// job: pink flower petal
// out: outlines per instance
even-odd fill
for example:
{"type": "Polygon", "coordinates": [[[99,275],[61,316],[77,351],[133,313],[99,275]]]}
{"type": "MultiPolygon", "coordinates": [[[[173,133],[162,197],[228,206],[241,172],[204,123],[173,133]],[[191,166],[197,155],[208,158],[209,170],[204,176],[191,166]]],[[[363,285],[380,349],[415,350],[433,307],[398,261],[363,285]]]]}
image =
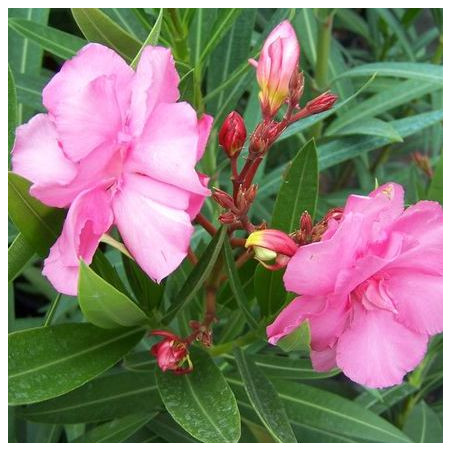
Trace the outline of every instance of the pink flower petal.
{"type": "Polygon", "coordinates": [[[148,181],[143,178],[133,180],[133,185],[129,179],[125,180],[122,188],[115,195],[113,202],[115,221],[126,247],[143,270],[153,279],[159,282],[178,267],[187,254],[190,239],[194,229],[190,222],[189,215],[183,210],[168,205],[169,203],[176,205],[184,199],[171,200],[171,191],[158,202],[151,198],[148,189],[148,181]]]}
{"type": "Polygon", "coordinates": [[[403,324],[412,329],[421,333],[432,335],[443,331],[443,291],[442,276],[436,275],[431,275],[409,269],[400,269],[391,271],[389,280],[385,282],[385,286],[396,306],[398,313],[396,317],[403,324]]]}
{"type": "Polygon", "coordinates": [[[286,290],[305,295],[324,295],[333,291],[338,273],[343,269],[351,266],[355,257],[356,248],[364,232],[361,228],[364,216],[357,214],[350,214],[342,220],[334,236],[327,240],[314,243],[300,247],[294,256],[290,260],[284,275],[284,281],[286,290]]]}
{"type": "Polygon", "coordinates": [[[311,350],[310,356],[314,370],[318,372],[328,372],[337,366],[336,361],[336,347],[328,347],[321,351],[311,350]]]}
{"type": "Polygon", "coordinates": [[[110,227],[114,218],[110,207],[110,194],[101,188],[95,188],[81,193],[72,203],[64,224],[62,233],[50,250],[50,253],[44,263],[43,273],[58,291],[70,295],[77,295],[79,260],[83,259],[86,263],[90,264],[101,237],[110,227]]]}
{"type": "Polygon", "coordinates": [[[116,88],[116,76],[101,76],[93,80],[79,90],[76,96],[71,96],[59,102],[53,110],[58,135],[65,153],[72,160],[76,162],[81,160],[98,147],[107,143],[114,143],[122,130],[122,119],[120,107],[117,101],[116,88]]]}
{"type": "MultiPolygon", "coordinates": [[[[190,196],[188,208],[186,210],[190,217],[190,220],[193,220],[198,214],[201,210],[202,206],[204,203],[206,196],[194,193],[190,193],[190,196]]],[[[209,177],[203,174],[198,173],[199,179],[202,185],[207,188],[208,187],[209,177]]]]}
{"type": "Polygon", "coordinates": [[[428,335],[417,333],[407,328],[396,320],[393,314],[389,311],[378,309],[367,311],[359,304],[355,304],[353,319],[350,326],[338,340],[336,360],[338,365],[349,378],[356,382],[369,387],[380,388],[400,384],[405,374],[415,368],[422,359],[426,352],[428,335]]]}
{"type": "Polygon", "coordinates": [[[140,135],[153,111],[159,103],[171,103],[176,102],[179,97],[178,85],[179,80],[171,50],[161,47],[147,46],[142,53],[132,85],[131,122],[131,127],[132,133],[136,136],[140,135]]]}
{"type": "Polygon", "coordinates": [[[58,143],[58,136],[55,127],[53,123],[46,114],[38,114],[29,120],[29,122],[16,128],[16,138],[12,153],[12,163],[13,171],[31,181],[36,185],[57,184],[68,184],[75,176],[77,171],[76,167],[64,154],[58,143]]]}
{"type": "Polygon", "coordinates": [[[195,112],[189,104],[182,102],[175,104],[166,104],[162,103],[157,105],[147,123],[146,127],[126,163],[124,168],[128,172],[135,172],[147,175],[153,179],[161,181],[200,195],[207,196],[211,192],[203,186],[195,169],[198,152],[198,123],[195,112]]]}
{"type": "Polygon", "coordinates": [[[199,161],[204,154],[207,143],[211,129],[213,121],[213,117],[209,115],[204,114],[198,121],[198,138],[197,155],[196,160],[199,161]]]}
{"type": "Polygon", "coordinates": [[[51,80],[46,86],[43,91],[43,105],[53,114],[59,105],[63,102],[72,97],[78,97],[80,93],[84,90],[89,83],[101,76],[114,76],[115,82],[117,98],[123,112],[125,113],[126,106],[130,98],[130,89],[128,86],[132,79],[134,72],[130,67],[117,53],[105,46],[94,43],[90,43],[82,48],[73,58],[65,62],[61,69],[51,80]]]}

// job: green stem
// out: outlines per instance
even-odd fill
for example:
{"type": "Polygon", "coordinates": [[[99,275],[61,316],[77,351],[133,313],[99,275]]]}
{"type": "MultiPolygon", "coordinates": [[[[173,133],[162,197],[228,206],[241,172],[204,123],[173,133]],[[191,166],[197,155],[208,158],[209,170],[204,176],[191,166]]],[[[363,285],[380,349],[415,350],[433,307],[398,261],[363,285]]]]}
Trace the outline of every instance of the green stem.
{"type": "Polygon", "coordinates": [[[174,33],[172,33],[174,51],[176,59],[181,60],[187,63],[189,62],[189,50],[187,46],[186,31],[180,19],[179,14],[177,8],[168,8],[168,15],[170,19],[172,28],[174,33]]]}
{"type": "Polygon", "coordinates": [[[54,300],[53,300],[51,305],[47,313],[46,320],[45,318],[44,326],[46,327],[50,325],[52,321],[61,298],[61,293],[58,293],[54,300]]]}

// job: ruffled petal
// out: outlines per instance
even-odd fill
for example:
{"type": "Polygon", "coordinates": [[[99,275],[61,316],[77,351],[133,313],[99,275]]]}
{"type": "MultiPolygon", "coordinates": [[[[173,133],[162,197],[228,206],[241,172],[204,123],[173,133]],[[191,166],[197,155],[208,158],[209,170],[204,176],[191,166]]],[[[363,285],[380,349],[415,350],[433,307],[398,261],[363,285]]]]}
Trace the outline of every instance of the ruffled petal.
{"type": "Polygon", "coordinates": [[[432,201],[420,201],[414,205],[410,206],[396,222],[392,225],[392,233],[397,233],[403,235],[404,241],[400,256],[392,263],[390,267],[397,268],[409,268],[413,270],[417,269],[425,273],[436,274],[442,275],[443,271],[443,213],[440,204],[432,201]]]}
{"type": "Polygon", "coordinates": [[[286,290],[305,295],[325,295],[333,291],[338,273],[343,269],[351,267],[355,257],[356,248],[364,232],[361,228],[363,216],[359,214],[349,214],[341,221],[335,234],[329,239],[300,247],[294,256],[290,260],[284,275],[284,281],[286,290]]]}
{"type": "MultiPolygon", "coordinates": [[[[123,186],[115,195],[113,201],[113,206],[115,221],[126,247],[143,270],[154,280],[158,282],[175,270],[187,254],[190,239],[194,229],[190,222],[189,214],[182,208],[182,204],[186,205],[188,195],[175,198],[174,191],[168,191],[167,195],[162,192],[160,201],[155,200],[156,195],[148,191],[149,185],[146,177],[141,177],[130,182],[130,179],[125,180],[123,186]]],[[[174,186],[171,190],[178,190],[174,186]]]]}
{"type": "Polygon", "coordinates": [[[125,171],[144,174],[156,180],[182,188],[193,193],[206,196],[211,192],[203,186],[195,169],[197,160],[199,135],[198,134],[198,123],[195,112],[189,104],[182,102],[174,104],[167,104],[161,103],[157,105],[147,123],[142,135],[137,142],[125,165],[125,171]]]}
{"type": "Polygon", "coordinates": [[[101,237],[111,226],[113,219],[110,203],[111,197],[103,188],[98,187],[81,193],[74,201],[69,210],[64,224],[62,233],[50,250],[50,253],[44,263],[43,275],[45,275],[59,292],[69,295],[77,295],[79,260],[83,259],[86,263],[90,264],[101,237]]]}
{"type": "Polygon", "coordinates": [[[161,47],[147,46],[142,53],[133,82],[131,108],[132,113],[131,118],[131,130],[134,136],[139,136],[144,128],[155,107],[160,103],[172,103],[177,101],[179,97],[179,93],[178,88],[179,80],[171,50],[161,47]]]}
{"type": "Polygon", "coordinates": [[[29,120],[26,124],[19,126],[16,130],[16,138],[12,153],[12,165],[13,171],[33,182],[35,185],[61,184],[60,185],[69,183],[76,176],[77,170],[76,165],[68,159],[67,159],[58,143],[58,136],[54,125],[47,114],[38,114],[29,120]]]}
{"type": "Polygon", "coordinates": [[[398,313],[396,317],[402,323],[406,326],[420,333],[432,335],[443,331],[443,283],[442,276],[427,274],[409,269],[400,269],[391,271],[389,280],[385,282],[385,287],[395,304],[398,313]]]}
{"type": "Polygon", "coordinates": [[[116,84],[118,101],[124,114],[130,98],[130,84],[134,73],[130,66],[114,51],[102,45],[94,43],[90,43],[82,48],[73,58],[65,62],[60,70],[50,81],[43,90],[43,104],[52,115],[61,103],[72,97],[78,97],[90,82],[102,76],[114,76],[116,84]]]}
{"type": "Polygon", "coordinates": [[[197,155],[196,160],[199,161],[204,154],[206,145],[208,140],[212,125],[213,121],[213,117],[209,115],[204,114],[198,121],[197,128],[198,126],[198,140],[197,155]]]}
{"type": "Polygon", "coordinates": [[[338,365],[349,378],[356,382],[369,387],[380,388],[400,384],[405,374],[415,368],[423,358],[426,352],[428,339],[427,335],[415,332],[398,322],[392,313],[386,310],[375,309],[367,311],[359,304],[355,304],[354,315],[350,326],[341,336],[338,341],[336,359],[338,365]]]}

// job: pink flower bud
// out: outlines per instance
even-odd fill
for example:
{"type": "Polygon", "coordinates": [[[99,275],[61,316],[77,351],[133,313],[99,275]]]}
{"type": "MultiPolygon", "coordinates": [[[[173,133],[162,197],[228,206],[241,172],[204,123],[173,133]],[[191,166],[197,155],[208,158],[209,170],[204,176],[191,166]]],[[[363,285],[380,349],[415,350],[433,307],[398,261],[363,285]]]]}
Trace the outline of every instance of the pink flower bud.
{"type": "Polygon", "coordinates": [[[317,114],[325,111],[330,109],[334,104],[338,98],[338,96],[328,91],[327,91],[316,98],[310,101],[306,104],[306,108],[310,114],[317,114]]]}
{"type": "Polygon", "coordinates": [[[250,234],[245,244],[245,248],[252,246],[254,250],[256,259],[258,259],[263,265],[272,270],[275,270],[281,268],[287,264],[289,258],[293,256],[298,249],[297,245],[292,238],[283,232],[275,229],[266,229],[255,231],[250,234]],[[274,259],[276,264],[270,265],[265,263],[274,259]]]}
{"type": "Polygon", "coordinates": [[[164,339],[160,342],[152,346],[150,351],[152,355],[156,357],[158,366],[164,371],[170,370],[174,373],[180,374],[190,372],[192,368],[188,353],[188,347],[186,343],[176,335],[170,332],[157,330],[159,331],[154,331],[150,334],[164,336],[164,339]]]}
{"type": "Polygon", "coordinates": [[[239,113],[233,111],[225,119],[219,133],[219,143],[223,148],[228,157],[231,158],[235,157],[241,150],[245,142],[247,134],[243,118],[239,113]]]}
{"type": "Polygon", "coordinates": [[[281,23],[270,33],[265,42],[261,52],[257,67],[257,80],[261,90],[259,94],[262,109],[264,116],[273,117],[289,95],[289,83],[294,72],[298,67],[300,48],[294,29],[287,20],[281,23]]]}

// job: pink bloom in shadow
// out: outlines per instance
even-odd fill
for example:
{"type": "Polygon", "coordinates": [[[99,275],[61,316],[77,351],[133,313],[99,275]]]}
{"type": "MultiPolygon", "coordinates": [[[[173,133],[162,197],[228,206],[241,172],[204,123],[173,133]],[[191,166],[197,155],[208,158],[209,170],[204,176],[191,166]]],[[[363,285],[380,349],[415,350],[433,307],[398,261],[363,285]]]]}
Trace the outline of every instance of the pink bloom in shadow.
{"type": "Polygon", "coordinates": [[[442,332],[442,207],[436,202],[422,201],[404,210],[403,189],[398,184],[388,183],[366,196],[351,195],[348,199],[341,220],[331,221],[321,241],[300,247],[289,262],[284,277],[285,289],[299,294],[277,317],[267,329],[270,344],[275,344],[307,319],[311,329],[311,358],[316,371],[327,371],[337,366],[351,379],[366,386],[379,388],[400,384],[405,374],[415,368],[425,355],[429,336],[442,332]]]}
{"type": "Polygon", "coordinates": [[[90,263],[101,237],[112,225],[116,225],[128,250],[147,274],[158,282],[176,269],[186,255],[193,230],[191,221],[199,212],[205,197],[209,195],[206,176],[196,173],[195,166],[203,154],[213,119],[206,115],[198,120],[194,109],[186,102],[177,102],[179,78],[170,49],[149,46],[145,48],[135,73],[115,51],[98,44],[88,44],[73,58],[66,62],[43,90],[43,102],[49,114],[39,114],[17,129],[12,161],[14,171],[33,182],[30,193],[47,205],[69,209],[62,233],[50,251],[49,257],[45,260],[43,272],[58,291],[71,295],[77,294],[79,258],[90,263]]]}

